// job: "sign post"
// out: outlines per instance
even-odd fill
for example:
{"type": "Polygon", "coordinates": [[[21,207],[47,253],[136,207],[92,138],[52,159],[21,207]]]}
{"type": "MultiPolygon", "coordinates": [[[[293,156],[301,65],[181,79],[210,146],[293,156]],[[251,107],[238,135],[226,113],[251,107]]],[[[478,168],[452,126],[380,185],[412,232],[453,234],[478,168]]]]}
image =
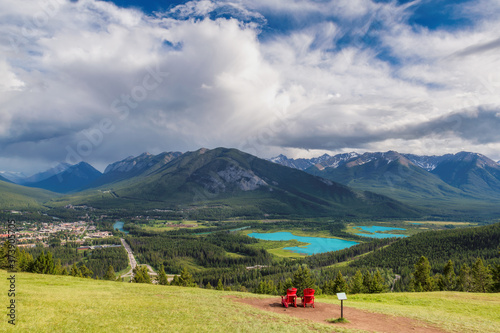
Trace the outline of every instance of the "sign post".
{"type": "Polygon", "coordinates": [[[337,293],[337,296],[340,301],[341,299],[341,317],[339,318],[343,319],[343,300],[347,300],[347,298],[345,293],[337,293]]]}

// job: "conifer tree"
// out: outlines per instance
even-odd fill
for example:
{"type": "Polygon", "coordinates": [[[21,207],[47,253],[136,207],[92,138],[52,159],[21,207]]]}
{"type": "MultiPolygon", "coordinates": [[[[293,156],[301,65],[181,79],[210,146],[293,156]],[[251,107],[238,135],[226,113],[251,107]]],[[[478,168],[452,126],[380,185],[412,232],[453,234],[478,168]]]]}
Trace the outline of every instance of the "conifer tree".
{"type": "Polygon", "coordinates": [[[481,258],[478,258],[474,264],[471,269],[471,279],[472,291],[477,292],[489,292],[492,284],[493,284],[492,277],[489,268],[484,266],[484,264],[481,258]]]}
{"type": "Polygon", "coordinates": [[[351,280],[349,284],[349,292],[352,294],[362,293],[364,288],[363,287],[363,276],[360,270],[357,270],[354,276],[351,280]]]}
{"type": "Polygon", "coordinates": [[[278,295],[283,295],[287,293],[284,290],[284,285],[281,279],[278,282],[277,287],[277,291],[278,295]]]}
{"type": "Polygon", "coordinates": [[[44,274],[55,274],[55,264],[53,259],[52,252],[48,251],[46,257],[46,262],[45,267],[44,274]]]}
{"type": "Polygon", "coordinates": [[[34,263],[33,256],[29,253],[27,253],[24,249],[19,252],[18,260],[18,264],[20,271],[22,271],[27,272],[32,271],[32,267],[34,263]]]}
{"type": "Polygon", "coordinates": [[[48,269],[47,264],[47,259],[44,252],[43,250],[34,262],[32,269],[33,274],[34,273],[43,274],[47,274],[48,269]]]}
{"type": "Polygon", "coordinates": [[[62,273],[63,268],[62,267],[61,260],[59,259],[57,259],[54,270],[54,273],[53,274],[57,275],[61,275],[62,273]]]}
{"type": "Polygon", "coordinates": [[[367,292],[369,291],[371,284],[372,277],[370,273],[370,272],[367,271],[363,276],[363,289],[367,292]]]}
{"type": "MultiPolygon", "coordinates": [[[[266,290],[267,285],[266,284],[263,280],[260,280],[258,285],[255,291],[255,293],[261,294],[265,294],[267,293],[266,290]]],[[[220,289],[218,284],[217,290],[222,290],[220,289]]],[[[222,283],[221,284],[222,286],[222,283]]]]}
{"type": "MultiPolygon", "coordinates": [[[[492,291],[495,292],[500,292],[500,264],[497,264],[492,270],[492,291]]],[[[500,255],[500,250],[498,254],[500,255]]]]}
{"type": "Polygon", "coordinates": [[[168,278],[166,274],[164,269],[164,265],[162,264],[161,263],[160,268],[158,275],[158,283],[161,285],[167,285],[168,283],[168,278]]]}
{"type": "Polygon", "coordinates": [[[338,272],[333,284],[334,284],[334,288],[333,293],[334,294],[347,291],[347,284],[341,272],[339,270],[338,272]]]}
{"type": "Polygon", "coordinates": [[[433,280],[431,279],[430,272],[431,268],[428,259],[424,256],[422,256],[414,267],[415,267],[414,276],[416,288],[415,288],[418,292],[420,288],[424,291],[433,291],[433,280]]]}
{"type": "Polygon", "coordinates": [[[297,290],[297,296],[303,296],[303,289],[308,288],[313,288],[315,282],[311,274],[310,270],[306,267],[299,267],[297,271],[294,273],[293,278],[293,286],[298,289],[297,290]]]}
{"type": "Polygon", "coordinates": [[[92,278],[93,274],[93,271],[92,271],[85,266],[87,265],[83,265],[79,268],[81,273],[82,277],[87,278],[92,278]]]}
{"type": "Polygon", "coordinates": [[[283,289],[282,294],[284,295],[286,294],[286,290],[290,289],[288,288],[293,288],[293,282],[291,278],[287,278],[284,283],[283,285],[283,289]]]}
{"type": "Polygon", "coordinates": [[[453,262],[449,259],[446,265],[445,265],[443,270],[443,274],[436,277],[436,279],[438,286],[439,290],[443,291],[447,291],[454,290],[455,288],[456,282],[456,278],[453,266],[453,262]]]}
{"type": "Polygon", "coordinates": [[[8,255],[9,251],[9,242],[10,241],[6,240],[0,249],[0,269],[8,269],[9,267],[8,255]]]}
{"type": "Polygon", "coordinates": [[[177,275],[175,275],[170,284],[170,285],[175,286],[179,286],[181,285],[179,276],[177,275]]]}
{"type": "Polygon", "coordinates": [[[180,275],[180,280],[181,286],[189,287],[193,287],[196,286],[195,282],[192,276],[187,269],[187,267],[184,267],[180,275]]]}
{"type": "Polygon", "coordinates": [[[221,291],[224,290],[224,286],[221,279],[219,279],[218,282],[216,289],[217,290],[221,291]]]}
{"type": "Polygon", "coordinates": [[[325,294],[333,295],[335,292],[335,284],[334,280],[327,280],[323,283],[322,288],[322,289],[325,294]]]}
{"type": "Polygon", "coordinates": [[[497,264],[495,268],[492,271],[492,291],[495,292],[500,292],[500,264],[497,264]]]}
{"type": "Polygon", "coordinates": [[[148,270],[146,266],[136,266],[133,271],[134,277],[132,280],[134,283],[148,283],[148,284],[152,283],[151,279],[148,273],[148,270]]]}
{"type": "Polygon", "coordinates": [[[267,283],[266,294],[278,295],[277,294],[277,290],[276,288],[273,280],[269,280],[267,283]]]}
{"type": "Polygon", "coordinates": [[[377,269],[373,276],[373,277],[371,280],[369,291],[371,293],[381,293],[384,289],[384,280],[379,270],[377,269]]]}
{"type": "Polygon", "coordinates": [[[467,291],[471,291],[471,283],[470,270],[467,264],[463,264],[460,269],[457,284],[457,290],[466,292],[467,291]]]}
{"type": "Polygon", "coordinates": [[[112,281],[116,280],[115,273],[114,269],[112,265],[109,265],[108,269],[106,273],[103,278],[104,280],[108,280],[112,281]]]}
{"type": "Polygon", "coordinates": [[[209,281],[205,287],[205,289],[213,289],[213,288],[210,283],[209,281]]]}
{"type": "Polygon", "coordinates": [[[78,277],[82,277],[82,275],[80,271],[76,265],[76,263],[73,263],[70,273],[71,276],[78,277]]]}

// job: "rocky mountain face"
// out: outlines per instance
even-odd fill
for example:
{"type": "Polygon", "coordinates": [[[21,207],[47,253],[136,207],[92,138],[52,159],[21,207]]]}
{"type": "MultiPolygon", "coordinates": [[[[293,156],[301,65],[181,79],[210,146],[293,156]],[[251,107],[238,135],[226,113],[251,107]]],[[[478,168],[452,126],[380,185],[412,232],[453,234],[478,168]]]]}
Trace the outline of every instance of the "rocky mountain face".
{"type": "Polygon", "coordinates": [[[333,156],[326,154],[316,158],[307,159],[303,158],[295,159],[290,159],[283,155],[282,154],[276,157],[269,159],[272,162],[293,168],[301,170],[305,170],[312,166],[315,166],[319,168],[333,167],[335,168],[341,165],[346,161],[359,156],[360,154],[352,152],[353,153],[348,153],[340,154],[333,156]]]}
{"type": "Polygon", "coordinates": [[[116,162],[109,165],[105,168],[104,174],[117,173],[137,173],[142,172],[154,166],[160,167],[164,165],[174,159],[183,154],[179,152],[165,152],[158,155],[154,155],[146,152],[136,157],[131,156],[121,161],[116,162]]]}
{"type": "MultiPolygon", "coordinates": [[[[166,207],[174,205],[209,206],[216,205],[236,209],[259,211],[263,214],[297,214],[335,216],[349,214],[356,216],[368,216],[372,213],[385,216],[416,216],[420,214],[417,210],[387,197],[370,192],[356,191],[335,182],[311,175],[303,171],[279,165],[242,152],[235,149],[218,148],[213,150],[203,149],[182,154],[162,166],[150,167],[146,171],[119,181],[105,184],[99,187],[100,193],[113,193],[113,198],[96,196],[91,204],[95,206],[112,204],[116,206],[121,201],[151,207],[166,207]]],[[[129,159],[109,167],[104,175],[124,169],[126,173],[143,161],[154,157],[147,155],[141,156],[134,165],[129,159]]]]}
{"type": "Polygon", "coordinates": [[[146,152],[136,157],[130,156],[123,160],[111,164],[107,166],[102,176],[87,185],[86,188],[92,188],[102,186],[106,184],[114,183],[141,175],[151,173],[183,154],[179,152],[166,152],[156,155],[151,154],[146,152]]]}
{"type": "Polygon", "coordinates": [[[443,161],[434,169],[431,172],[439,177],[447,183],[462,190],[471,195],[500,196],[500,165],[487,157],[481,154],[465,152],[460,152],[443,161]]]}
{"type": "MultiPolygon", "coordinates": [[[[320,165],[315,165],[305,169],[309,173],[330,179],[355,188],[369,190],[391,196],[409,202],[418,198],[431,201],[436,198],[456,198],[470,198],[479,200],[495,198],[500,199],[500,165],[487,157],[477,153],[463,152],[438,156],[422,156],[411,154],[400,154],[393,151],[358,154],[353,153],[353,158],[345,159],[345,154],[333,156],[342,161],[341,163],[327,167],[320,165]]],[[[293,159],[288,164],[293,165],[293,159]]]]}

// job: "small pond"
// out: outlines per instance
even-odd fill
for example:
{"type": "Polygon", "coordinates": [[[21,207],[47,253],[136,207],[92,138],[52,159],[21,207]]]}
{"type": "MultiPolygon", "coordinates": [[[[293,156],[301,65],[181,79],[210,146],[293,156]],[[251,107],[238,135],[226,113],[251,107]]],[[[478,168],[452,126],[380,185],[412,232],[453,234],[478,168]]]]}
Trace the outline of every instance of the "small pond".
{"type": "Polygon", "coordinates": [[[370,234],[362,233],[356,233],[356,235],[361,236],[373,238],[380,238],[401,237],[407,237],[407,236],[403,234],[399,234],[381,233],[382,232],[396,230],[407,230],[403,228],[390,227],[374,226],[355,226],[354,228],[369,232],[370,232],[370,234]]]}
{"type": "Polygon", "coordinates": [[[115,229],[119,231],[126,233],[124,234],[129,234],[129,232],[123,229],[124,223],[125,222],[119,221],[118,221],[113,224],[113,229],[115,229]]]}

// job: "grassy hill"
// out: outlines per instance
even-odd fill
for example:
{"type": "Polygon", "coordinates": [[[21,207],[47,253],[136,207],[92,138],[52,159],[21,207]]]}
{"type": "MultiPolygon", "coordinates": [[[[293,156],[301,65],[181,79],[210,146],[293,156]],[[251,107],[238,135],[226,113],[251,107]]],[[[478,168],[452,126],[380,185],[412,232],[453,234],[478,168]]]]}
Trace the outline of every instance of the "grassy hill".
{"type": "Polygon", "coordinates": [[[57,194],[46,190],[36,189],[14,184],[9,182],[0,181],[0,209],[36,209],[41,208],[43,203],[59,195],[57,194]]]}
{"type": "MultiPolygon", "coordinates": [[[[286,311],[275,313],[255,308],[249,305],[233,301],[231,297],[269,298],[246,293],[216,291],[203,289],[98,281],[80,278],[22,273],[16,273],[16,327],[9,326],[5,315],[0,324],[0,330],[6,332],[178,332],[291,332],[329,332],[333,331],[346,333],[363,332],[344,326],[340,327],[333,324],[316,322],[289,316],[286,311]]],[[[450,332],[500,332],[500,299],[497,294],[483,294],[440,292],[436,293],[406,293],[363,295],[348,295],[348,300],[344,302],[344,306],[420,320],[450,332]]],[[[320,296],[317,300],[317,309],[323,304],[339,304],[335,296],[320,296]]],[[[2,292],[0,298],[1,304],[8,305],[7,292],[2,292]]],[[[7,272],[1,270],[0,279],[7,281],[7,272]]],[[[339,313],[331,313],[332,318],[338,317],[339,313]]],[[[349,312],[345,309],[345,316],[349,319],[349,312]]]]}

